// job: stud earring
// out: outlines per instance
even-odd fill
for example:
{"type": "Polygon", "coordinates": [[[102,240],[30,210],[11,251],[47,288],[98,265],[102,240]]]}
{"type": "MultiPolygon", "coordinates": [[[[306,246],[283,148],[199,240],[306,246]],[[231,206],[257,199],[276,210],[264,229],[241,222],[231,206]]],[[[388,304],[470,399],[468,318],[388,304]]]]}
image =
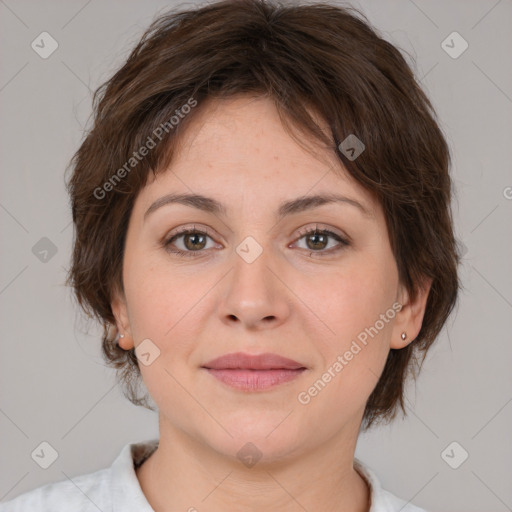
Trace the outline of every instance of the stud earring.
{"type": "Polygon", "coordinates": [[[401,335],[402,340],[405,340],[407,337],[406,333],[404,331],[401,335]]]}
{"type": "Polygon", "coordinates": [[[119,344],[119,339],[121,339],[125,337],[125,335],[123,334],[119,334],[117,338],[115,339],[115,343],[116,347],[121,348],[119,344]]]}

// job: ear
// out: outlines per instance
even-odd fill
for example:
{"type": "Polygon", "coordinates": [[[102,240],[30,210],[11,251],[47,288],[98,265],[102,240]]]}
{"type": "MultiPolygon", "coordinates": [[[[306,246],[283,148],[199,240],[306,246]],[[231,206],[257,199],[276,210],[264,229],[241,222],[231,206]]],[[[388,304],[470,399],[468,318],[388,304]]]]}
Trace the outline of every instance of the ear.
{"type": "Polygon", "coordinates": [[[125,297],[123,292],[116,288],[113,294],[113,298],[111,304],[112,311],[116,320],[116,325],[118,333],[124,335],[124,337],[118,339],[119,346],[125,350],[131,350],[134,346],[134,342],[131,330],[129,319],[128,309],[125,297]]]}
{"type": "Polygon", "coordinates": [[[410,300],[409,295],[401,284],[397,300],[402,306],[401,310],[397,313],[395,322],[393,328],[390,348],[395,349],[399,349],[403,348],[412,342],[418,335],[421,328],[425,311],[426,305],[432,282],[432,279],[426,277],[419,288],[417,295],[414,301],[410,300]],[[402,340],[402,333],[406,333],[406,338],[402,340]]]}

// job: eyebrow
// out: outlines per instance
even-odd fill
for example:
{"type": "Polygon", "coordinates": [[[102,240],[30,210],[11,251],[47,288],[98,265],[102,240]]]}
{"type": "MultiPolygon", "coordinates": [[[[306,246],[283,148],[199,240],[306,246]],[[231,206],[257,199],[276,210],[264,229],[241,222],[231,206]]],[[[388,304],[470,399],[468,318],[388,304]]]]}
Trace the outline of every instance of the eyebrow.
{"type": "MultiPolygon", "coordinates": [[[[295,214],[327,204],[332,203],[338,203],[347,204],[356,207],[361,213],[367,217],[373,217],[373,214],[362,204],[355,200],[339,194],[330,193],[322,194],[301,197],[291,200],[283,202],[279,207],[276,215],[279,221],[286,216],[295,214]]],[[[158,199],[153,203],[144,214],[144,221],[152,213],[163,206],[171,204],[181,204],[193,207],[211,214],[226,216],[227,212],[225,205],[215,199],[198,194],[178,193],[171,193],[158,199]]]]}

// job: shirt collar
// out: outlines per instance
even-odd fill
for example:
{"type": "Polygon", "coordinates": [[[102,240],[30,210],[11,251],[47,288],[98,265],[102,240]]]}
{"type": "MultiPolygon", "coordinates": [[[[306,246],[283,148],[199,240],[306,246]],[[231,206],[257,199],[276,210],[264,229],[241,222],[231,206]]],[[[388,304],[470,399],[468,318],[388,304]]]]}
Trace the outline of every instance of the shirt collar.
{"type": "Polygon", "coordinates": [[[154,512],[147,500],[142,490],[135,471],[138,466],[158,447],[158,438],[141,442],[126,444],[111,466],[112,471],[111,476],[112,508],[113,512],[127,512],[131,511],[144,512],[154,512]]]}
{"type": "Polygon", "coordinates": [[[354,468],[362,477],[366,482],[369,488],[370,498],[370,507],[369,512],[380,512],[383,501],[385,499],[384,492],[378,479],[375,473],[367,466],[363,462],[356,458],[354,458],[354,468]]]}

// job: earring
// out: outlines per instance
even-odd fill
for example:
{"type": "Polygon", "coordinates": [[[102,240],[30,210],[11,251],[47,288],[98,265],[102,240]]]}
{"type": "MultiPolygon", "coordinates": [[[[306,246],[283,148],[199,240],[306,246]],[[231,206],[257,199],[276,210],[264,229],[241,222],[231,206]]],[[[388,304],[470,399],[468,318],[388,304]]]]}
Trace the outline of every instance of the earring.
{"type": "Polygon", "coordinates": [[[121,348],[119,344],[119,339],[121,339],[125,337],[125,335],[123,334],[119,334],[117,338],[115,339],[115,343],[116,347],[121,348]]]}
{"type": "Polygon", "coordinates": [[[407,336],[405,332],[404,331],[401,335],[401,339],[404,340],[408,337],[407,336]]]}

